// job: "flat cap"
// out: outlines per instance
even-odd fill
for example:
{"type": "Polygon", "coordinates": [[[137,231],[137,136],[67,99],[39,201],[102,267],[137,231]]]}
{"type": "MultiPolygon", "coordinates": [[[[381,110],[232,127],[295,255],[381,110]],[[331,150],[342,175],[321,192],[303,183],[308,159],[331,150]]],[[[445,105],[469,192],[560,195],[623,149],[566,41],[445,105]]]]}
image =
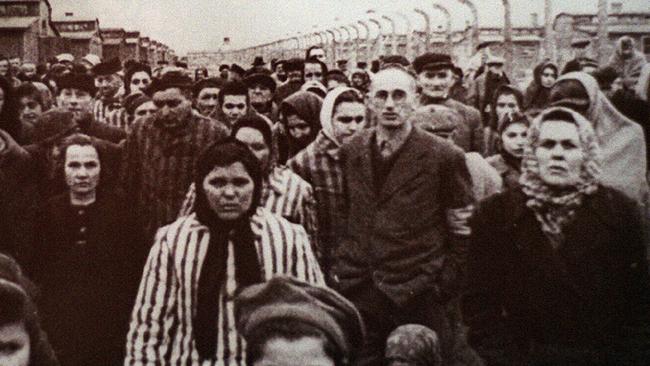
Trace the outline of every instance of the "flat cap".
{"type": "Polygon", "coordinates": [[[434,53],[426,53],[419,56],[414,60],[413,65],[414,70],[418,74],[426,70],[436,70],[444,68],[452,68],[453,70],[454,65],[450,56],[446,54],[434,53]]]}
{"type": "Polygon", "coordinates": [[[118,58],[114,58],[105,62],[102,62],[96,65],[92,69],[92,73],[96,76],[104,75],[108,75],[117,73],[121,70],[122,66],[118,58]]]}

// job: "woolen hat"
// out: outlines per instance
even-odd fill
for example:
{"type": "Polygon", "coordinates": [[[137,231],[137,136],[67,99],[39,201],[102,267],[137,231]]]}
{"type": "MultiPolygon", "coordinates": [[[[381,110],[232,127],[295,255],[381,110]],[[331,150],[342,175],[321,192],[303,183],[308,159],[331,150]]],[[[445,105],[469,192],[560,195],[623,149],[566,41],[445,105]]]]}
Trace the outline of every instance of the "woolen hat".
{"type": "Polygon", "coordinates": [[[56,80],[59,90],[68,89],[75,89],[82,90],[87,92],[93,97],[97,91],[93,77],[85,73],[68,72],[63,74],[56,80]]]}
{"type": "Polygon", "coordinates": [[[226,81],[219,77],[214,77],[212,78],[202,79],[194,83],[193,88],[193,94],[194,98],[198,97],[199,93],[206,88],[216,88],[221,89],[226,81]]]}
{"type": "Polygon", "coordinates": [[[418,74],[425,70],[432,71],[445,68],[449,68],[453,69],[454,65],[450,56],[446,54],[434,53],[426,53],[419,56],[414,60],[413,65],[414,70],[418,74]]]}
{"type": "Polygon", "coordinates": [[[140,93],[133,93],[125,98],[123,103],[124,107],[129,115],[133,115],[138,107],[147,102],[151,101],[150,97],[144,94],[140,93]]]}
{"type": "Polygon", "coordinates": [[[151,95],[156,92],[161,91],[172,88],[178,88],[184,90],[191,89],[193,85],[193,82],[191,78],[180,71],[173,70],[165,73],[158,79],[154,79],[147,90],[147,92],[151,95]]]}
{"type": "Polygon", "coordinates": [[[117,73],[121,70],[122,66],[118,58],[113,58],[113,59],[100,63],[96,65],[92,68],[92,73],[96,76],[105,75],[109,75],[117,73]]]}
{"type": "Polygon", "coordinates": [[[269,321],[276,320],[294,320],[308,324],[324,332],[341,351],[347,356],[354,357],[363,344],[365,336],[365,329],[360,314],[353,304],[335,291],[325,287],[317,287],[287,276],[277,276],[265,283],[257,284],[244,289],[235,300],[236,317],[238,330],[246,339],[255,329],[269,321]]]}
{"type": "Polygon", "coordinates": [[[68,53],[64,53],[57,55],[56,58],[58,62],[74,62],[74,57],[72,54],[68,53]]]}
{"type": "Polygon", "coordinates": [[[274,79],[270,76],[271,74],[270,70],[261,70],[248,70],[253,72],[248,72],[243,81],[247,87],[251,88],[258,84],[260,84],[269,89],[273,92],[276,90],[276,83],[274,79]]]}

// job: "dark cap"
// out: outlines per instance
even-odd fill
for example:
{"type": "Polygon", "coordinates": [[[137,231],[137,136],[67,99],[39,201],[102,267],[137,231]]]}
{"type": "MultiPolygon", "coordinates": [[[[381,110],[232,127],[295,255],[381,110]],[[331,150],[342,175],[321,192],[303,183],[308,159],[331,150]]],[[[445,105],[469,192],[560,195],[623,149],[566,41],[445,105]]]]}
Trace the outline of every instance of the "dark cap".
{"type": "Polygon", "coordinates": [[[362,320],[358,311],[352,303],[336,292],[326,287],[317,287],[287,276],[277,276],[265,283],[254,285],[243,290],[236,298],[235,305],[238,330],[245,338],[258,327],[269,321],[278,320],[295,320],[312,326],[322,331],[348,357],[356,355],[364,341],[365,332],[362,320]]]}
{"type": "Polygon", "coordinates": [[[300,58],[292,58],[288,60],[287,60],[284,65],[284,69],[286,72],[297,71],[303,71],[304,65],[304,60],[300,58]]]}
{"type": "Polygon", "coordinates": [[[114,58],[112,59],[98,64],[92,68],[92,72],[95,76],[115,74],[121,70],[122,66],[118,58],[114,58]]]}
{"type": "Polygon", "coordinates": [[[59,90],[68,89],[75,89],[82,90],[88,92],[92,96],[96,95],[97,89],[93,77],[87,74],[83,73],[66,73],[61,76],[56,80],[59,90]]]}
{"type": "Polygon", "coordinates": [[[247,86],[248,88],[252,88],[255,84],[260,84],[266,87],[272,91],[270,92],[274,92],[276,88],[276,83],[274,79],[270,75],[270,71],[266,70],[254,70],[253,74],[248,72],[243,81],[247,86]]]}
{"type": "Polygon", "coordinates": [[[245,73],[246,72],[242,67],[235,63],[233,63],[230,67],[230,71],[231,71],[243,76],[245,73]]]}
{"type": "Polygon", "coordinates": [[[138,107],[147,102],[151,101],[151,98],[144,94],[140,93],[135,93],[126,97],[123,102],[123,106],[129,115],[133,115],[138,107]]]}
{"type": "Polygon", "coordinates": [[[265,63],[262,56],[256,56],[254,59],[254,63],[253,61],[252,66],[264,66],[265,64],[265,63]]]}
{"type": "Polygon", "coordinates": [[[154,79],[147,91],[151,95],[157,92],[172,88],[178,88],[182,90],[187,90],[192,88],[193,83],[191,78],[180,71],[170,71],[166,73],[159,79],[154,79]]]}
{"type": "Polygon", "coordinates": [[[226,64],[223,64],[219,66],[219,70],[220,72],[224,70],[224,69],[229,70],[230,68],[230,66],[226,64]]]}
{"type": "Polygon", "coordinates": [[[426,53],[414,59],[413,65],[415,72],[419,75],[422,71],[429,70],[436,70],[444,68],[448,68],[453,69],[454,65],[452,61],[450,56],[446,54],[432,53],[426,53]]]}
{"type": "Polygon", "coordinates": [[[221,89],[223,85],[227,82],[223,79],[218,77],[214,77],[212,78],[202,79],[197,82],[193,84],[193,96],[196,98],[203,89],[208,88],[216,88],[221,89]]]}

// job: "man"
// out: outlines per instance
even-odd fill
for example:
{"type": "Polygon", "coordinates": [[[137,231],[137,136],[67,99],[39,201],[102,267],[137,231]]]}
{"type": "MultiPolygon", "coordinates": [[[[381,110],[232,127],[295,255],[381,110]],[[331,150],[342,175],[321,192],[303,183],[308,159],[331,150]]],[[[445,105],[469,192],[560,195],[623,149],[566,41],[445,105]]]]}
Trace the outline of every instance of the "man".
{"type": "Polygon", "coordinates": [[[95,78],[95,85],[98,90],[94,104],[93,113],[96,121],[120,128],[126,128],[127,124],[127,118],[126,114],[123,110],[120,99],[124,91],[124,83],[122,77],[118,74],[121,69],[121,62],[116,58],[109,61],[101,63],[92,68],[92,73],[95,78]]]}
{"type": "Polygon", "coordinates": [[[70,70],[72,69],[74,61],[74,57],[72,54],[68,53],[63,53],[56,56],[56,61],[70,70]]]}
{"type": "Polygon", "coordinates": [[[504,59],[499,57],[492,56],[486,61],[487,71],[478,76],[468,90],[467,99],[468,105],[477,109],[481,112],[481,116],[484,123],[490,120],[490,108],[494,93],[499,86],[509,84],[510,82],[503,69],[504,63],[504,59]]]}
{"type": "Polygon", "coordinates": [[[184,199],[185,193],[192,181],[192,173],[197,156],[208,144],[226,137],[228,133],[223,126],[192,111],[191,104],[191,79],[179,72],[170,72],[152,84],[151,90],[153,102],[158,109],[152,118],[136,122],[132,127],[132,131],[127,139],[124,149],[123,169],[121,178],[128,202],[132,202],[141,220],[141,224],[148,239],[152,238],[156,229],[173,221],[184,199]]]}
{"type": "Polygon", "coordinates": [[[251,109],[248,89],[245,84],[240,81],[230,81],[225,83],[223,87],[220,91],[218,97],[220,116],[218,119],[225,123],[227,128],[229,129],[233,127],[238,119],[250,112],[251,109]]]}
{"type": "Polygon", "coordinates": [[[226,64],[222,64],[219,68],[220,77],[225,80],[228,80],[230,66],[226,64]]]}
{"type": "Polygon", "coordinates": [[[287,81],[278,87],[274,96],[274,101],[278,106],[285,98],[299,90],[303,84],[304,60],[297,58],[293,58],[286,61],[284,67],[287,74],[287,81]]]}
{"type": "Polygon", "coordinates": [[[248,93],[250,104],[256,112],[268,118],[274,122],[277,118],[277,107],[273,102],[273,95],[276,89],[276,85],[275,81],[271,76],[271,71],[267,69],[250,69],[244,81],[248,89],[248,93]]]}
{"type": "Polygon", "coordinates": [[[194,84],[193,89],[194,106],[201,115],[205,117],[214,118],[218,115],[219,107],[218,96],[221,89],[224,84],[224,80],[220,78],[209,78],[207,79],[202,79],[194,84]]]}
{"type": "Polygon", "coordinates": [[[273,65],[273,72],[272,76],[276,82],[276,84],[280,85],[286,81],[287,79],[287,74],[285,68],[284,70],[284,66],[286,62],[285,60],[277,60],[273,65]]]}
{"type": "Polygon", "coordinates": [[[462,117],[462,125],[458,126],[454,139],[455,143],[460,147],[467,152],[477,152],[481,153],[483,149],[483,131],[481,125],[481,118],[479,112],[473,108],[451,99],[449,95],[449,91],[454,81],[453,74],[454,67],[450,56],[443,54],[427,53],[416,58],[413,64],[417,77],[418,83],[422,90],[420,100],[420,104],[423,106],[434,104],[444,105],[458,112],[462,117]]]}
{"type": "Polygon", "coordinates": [[[571,48],[573,52],[574,58],[567,62],[562,70],[561,74],[565,74],[570,72],[579,71],[590,72],[595,70],[599,66],[594,59],[588,56],[594,54],[591,40],[587,38],[580,37],[571,41],[571,48]],[[591,66],[586,64],[592,62],[596,63],[594,69],[591,71],[591,66]]]}
{"type": "Polygon", "coordinates": [[[347,71],[347,67],[348,61],[345,59],[341,59],[336,62],[339,70],[340,70],[347,75],[348,69],[347,71]]]}
{"type": "Polygon", "coordinates": [[[228,71],[228,78],[226,78],[230,81],[241,81],[245,75],[245,71],[242,67],[235,63],[233,63],[230,67],[228,71]]]}
{"type": "Polygon", "coordinates": [[[325,63],[326,59],[325,52],[323,48],[319,46],[311,46],[311,47],[307,49],[305,56],[305,60],[307,60],[311,58],[314,58],[321,62],[325,63]]]}
{"type": "Polygon", "coordinates": [[[616,43],[616,51],[610,58],[607,66],[613,67],[622,79],[625,86],[630,89],[634,88],[640,75],[641,70],[646,63],[647,63],[645,57],[642,53],[635,49],[635,44],[633,39],[628,36],[622,36],[616,43]]]}
{"type": "Polygon", "coordinates": [[[466,245],[470,232],[467,221],[472,209],[471,181],[462,151],[451,144],[412,127],[410,120],[416,101],[416,80],[403,68],[391,67],[376,74],[371,87],[369,105],[376,119],[376,126],[359,132],[342,149],[349,207],[347,240],[338,247],[332,271],[337,281],[334,285],[358,307],[368,326],[368,336],[361,365],[381,365],[386,340],[391,331],[401,325],[412,323],[422,324],[436,331],[440,337],[445,364],[452,364],[457,355],[474,353],[462,342],[459,326],[458,309],[454,301],[460,288],[466,245]]]}
{"type": "Polygon", "coordinates": [[[313,82],[318,82],[325,87],[325,78],[327,74],[328,70],[327,66],[321,61],[316,58],[310,58],[305,60],[303,68],[303,78],[306,83],[313,82]]]}

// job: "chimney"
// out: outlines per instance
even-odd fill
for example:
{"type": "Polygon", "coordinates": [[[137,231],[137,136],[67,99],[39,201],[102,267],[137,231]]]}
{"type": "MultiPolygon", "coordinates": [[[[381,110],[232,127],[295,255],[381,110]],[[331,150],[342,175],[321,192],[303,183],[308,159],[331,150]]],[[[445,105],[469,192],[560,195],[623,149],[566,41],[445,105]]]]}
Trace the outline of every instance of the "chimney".
{"type": "Polygon", "coordinates": [[[532,27],[536,28],[539,27],[539,18],[538,13],[534,12],[530,14],[531,23],[532,27]]]}
{"type": "Polygon", "coordinates": [[[611,3],[611,13],[614,14],[620,14],[622,11],[623,4],[620,2],[613,2],[615,3],[611,3]]]}

